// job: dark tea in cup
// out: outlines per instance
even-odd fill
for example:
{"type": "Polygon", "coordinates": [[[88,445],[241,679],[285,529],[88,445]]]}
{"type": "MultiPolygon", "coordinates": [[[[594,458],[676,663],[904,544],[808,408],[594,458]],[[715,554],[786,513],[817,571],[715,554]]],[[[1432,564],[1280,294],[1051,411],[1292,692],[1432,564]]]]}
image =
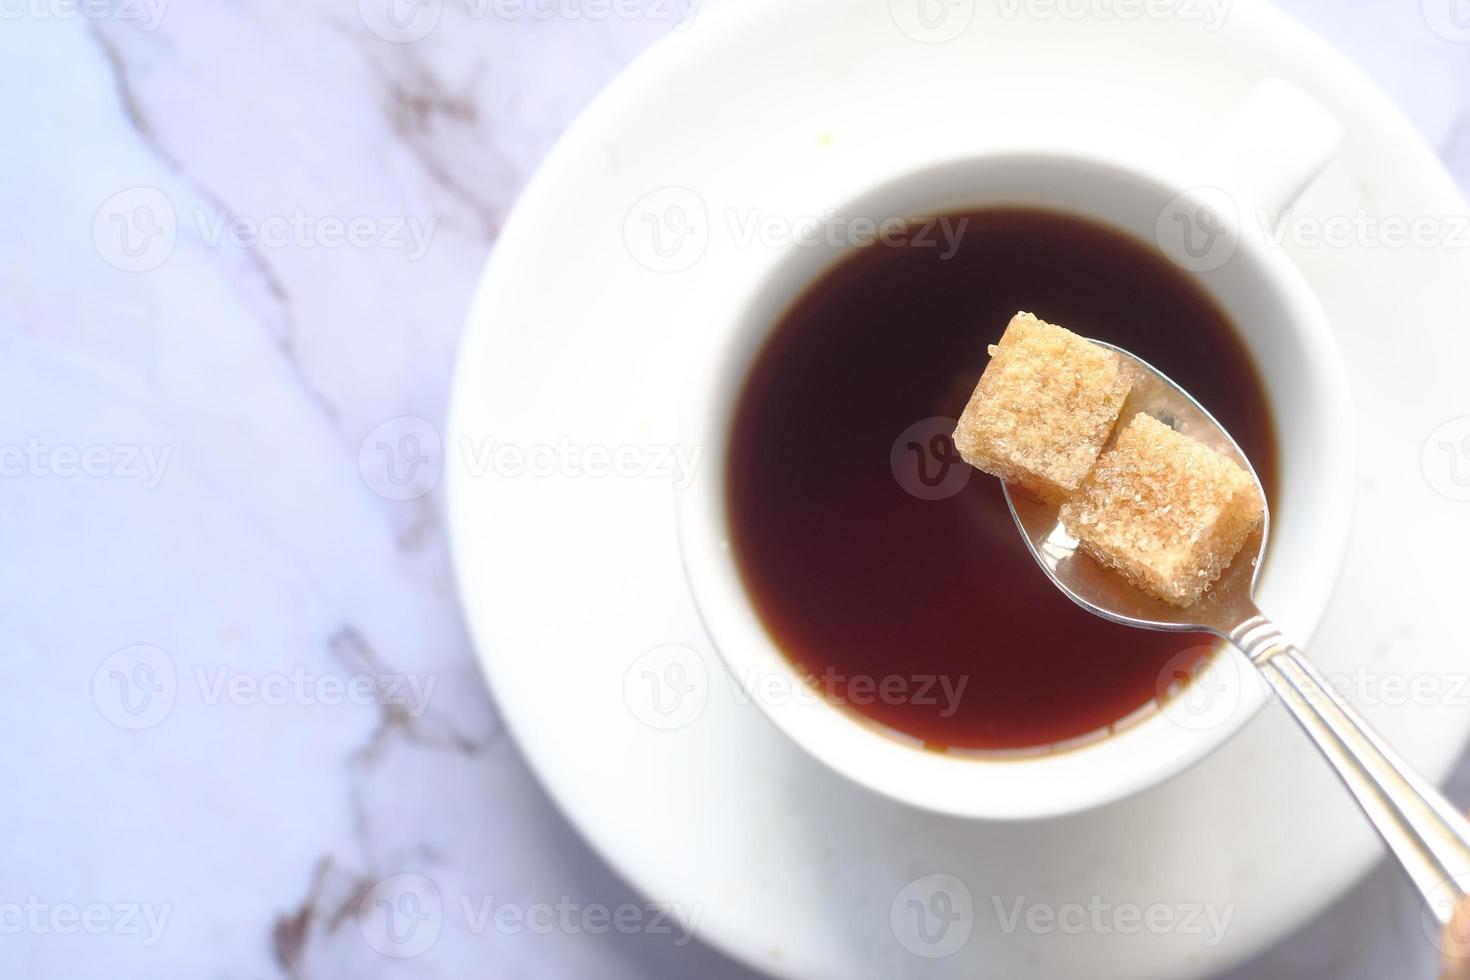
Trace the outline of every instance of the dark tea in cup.
{"type": "Polygon", "coordinates": [[[1234,435],[1274,497],[1277,463],[1270,406],[1252,359],[1226,315],[1188,274],[1134,238],[1091,221],[1045,210],[994,209],[946,217],[948,227],[961,229],[957,247],[937,250],[912,239],[855,249],[811,285],[779,319],[740,389],[729,445],[725,491],[731,543],[744,586],[766,630],[792,663],[830,702],[933,749],[983,751],[1040,750],[1097,736],[1146,709],[1218,647],[1209,636],[1136,631],[1104,621],[1070,604],[1038,569],[1013,525],[998,481],[966,466],[949,437],[994,344],[1016,310],[1027,310],[1087,337],[1119,345],[1152,363],[1188,390],[1234,435]]]}

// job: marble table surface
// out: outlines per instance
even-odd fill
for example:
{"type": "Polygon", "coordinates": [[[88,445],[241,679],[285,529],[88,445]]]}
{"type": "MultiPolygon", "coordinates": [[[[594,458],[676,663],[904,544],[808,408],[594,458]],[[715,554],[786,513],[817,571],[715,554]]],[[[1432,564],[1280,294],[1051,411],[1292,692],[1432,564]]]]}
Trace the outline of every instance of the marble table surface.
{"type": "MultiPolygon", "coordinates": [[[[616,909],[640,901],[577,837],[547,800],[496,717],[456,606],[439,494],[374,454],[441,423],[461,324],[476,277],[517,194],[561,130],[613,74],[677,22],[684,3],[583,7],[571,2],[445,5],[445,23],[414,43],[389,43],[382,0],[0,0],[0,74],[9,107],[0,154],[0,411],[5,611],[0,617],[0,768],[13,786],[0,810],[0,975],[31,978],[748,977],[744,970],[697,943],[631,930],[496,928],[486,916],[501,905],[616,909]],[[403,868],[425,869],[473,906],[421,956],[406,958],[360,922],[357,910],[403,868]]],[[[1470,43],[1446,30],[1439,0],[1291,0],[1286,6],[1354,57],[1406,111],[1463,182],[1470,186],[1470,43]]],[[[1319,920],[1231,977],[1372,978],[1434,975],[1413,895],[1383,867],[1319,920]]],[[[1450,785],[1457,802],[1470,805],[1470,763],[1450,785]]]]}

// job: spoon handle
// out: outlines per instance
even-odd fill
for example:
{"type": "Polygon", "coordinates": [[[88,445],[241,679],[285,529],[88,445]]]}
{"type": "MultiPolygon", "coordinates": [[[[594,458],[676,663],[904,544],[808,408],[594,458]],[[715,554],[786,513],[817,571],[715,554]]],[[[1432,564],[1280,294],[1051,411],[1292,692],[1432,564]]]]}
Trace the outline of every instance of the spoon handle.
{"type": "Polygon", "coordinates": [[[1448,923],[1456,904],[1470,889],[1470,823],[1426,780],[1412,769],[1318,673],[1273,624],[1258,614],[1230,633],[1230,640],[1250,657],[1332,765],[1401,863],[1440,922],[1448,923]]]}

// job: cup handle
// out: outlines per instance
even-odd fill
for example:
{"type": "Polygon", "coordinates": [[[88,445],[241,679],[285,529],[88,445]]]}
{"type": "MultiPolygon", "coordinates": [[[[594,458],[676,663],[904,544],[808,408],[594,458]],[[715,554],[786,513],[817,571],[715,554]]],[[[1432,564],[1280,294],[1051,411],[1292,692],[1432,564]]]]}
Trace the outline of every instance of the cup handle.
{"type": "Polygon", "coordinates": [[[1247,208],[1263,212],[1272,225],[1322,171],[1342,142],[1344,131],[1336,117],[1312,96],[1282,79],[1266,78],[1233,112],[1206,147],[1202,165],[1237,199],[1243,213],[1247,208]]]}

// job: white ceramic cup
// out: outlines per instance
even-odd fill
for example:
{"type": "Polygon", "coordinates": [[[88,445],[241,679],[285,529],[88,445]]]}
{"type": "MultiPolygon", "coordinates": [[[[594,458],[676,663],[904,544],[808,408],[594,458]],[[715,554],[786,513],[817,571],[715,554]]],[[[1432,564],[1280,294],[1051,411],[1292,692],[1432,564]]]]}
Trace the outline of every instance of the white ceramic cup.
{"type": "MultiPolygon", "coordinates": [[[[883,182],[858,201],[835,202],[843,215],[908,218],[992,207],[1036,207],[1090,218],[1154,246],[1191,275],[1224,309],[1256,361],[1273,411],[1280,458],[1279,492],[1273,508],[1269,561],[1256,593],[1261,607],[1305,641],[1325,610],[1345,552],[1352,502],[1352,443],[1346,374],[1324,313],[1296,267],[1273,243],[1265,227],[1297,197],[1327,162],[1340,137],[1335,121],[1315,102],[1283,82],[1265,82],[1183,174],[1162,173],[1156,163],[1104,148],[1083,152],[1028,148],[939,163],[883,182]]],[[[1247,661],[1232,652],[1213,657],[1181,697],[1109,734],[1063,750],[1010,757],[936,753],[905,742],[820,697],[791,697],[804,684],[752,607],[731,552],[725,494],[727,445],[735,408],[747,373],[771,330],[806,287],[847,256],[851,243],[790,249],[724,324],[719,352],[695,381],[687,417],[689,442],[704,448],[703,465],[678,499],[680,544],[687,576],[710,639],[750,699],[799,745],[840,774],[894,799],[946,814],[984,819],[1034,819],[1080,811],[1136,793],[1178,773],[1228,740],[1265,704],[1269,693],[1247,661]]]]}

